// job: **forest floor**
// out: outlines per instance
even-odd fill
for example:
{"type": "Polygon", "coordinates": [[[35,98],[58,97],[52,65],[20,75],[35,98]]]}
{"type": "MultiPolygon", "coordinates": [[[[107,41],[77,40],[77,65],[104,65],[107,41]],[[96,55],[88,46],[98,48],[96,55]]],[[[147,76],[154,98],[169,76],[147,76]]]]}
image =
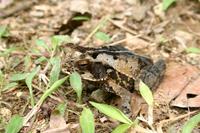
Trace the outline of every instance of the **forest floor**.
{"type": "MultiPolygon", "coordinates": [[[[151,1],[143,0],[76,0],[37,0],[33,1],[19,0],[2,0],[0,3],[0,118],[0,132],[4,132],[5,126],[14,114],[18,114],[25,117],[33,108],[30,101],[30,85],[28,90],[24,77],[19,74],[29,73],[38,66],[41,66],[40,70],[31,82],[31,86],[35,102],[39,100],[46,88],[50,77],[52,65],[47,62],[53,56],[43,44],[50,48],[56,35],[61,35],[67,37],[69,41],[77,45],[91,47],[96,47],[119,44],[140,55],[147,55],[155,61],[161,58],[165,60],[167,67],[164,77],[158,88],[153,91],[154,96],[153,127],[149,127],[144,121],[139,123],[144,130],[140,129],[130,129],[130,132],[171,132],[169,133],[181,132],[184,123],[199,111],[200,102],[200,2],[197,0],[183,0],[175,2],[167,9],[163,11],[163,7],[161,0],[155,0],[151,1]],[[19,77],[14,77],[17,73],[19,77]]],[[[76,104],[76,94],[68,83],[63,85],[48,98],[44,102],[31,119],[22,127],[21,132],[43,132],[54,133],[49,129],[51,119],[55,123],[62,120],[50,117],[53,111],[58,104],[62,102],[67,102],[66,112],[65,110],[63,125],[68,127],[68,132],[80,132],[79,118],[83,105],[76,104]]],[[[91,107],[96,122],[95,132],[102,133],[110,132],[120,123],[100,113],[89,105],[88,101],[88,95],[83,92],[84,106],[91,107]]],[[[133,96],[133,107],[132,112],[141,112],[145,112],[142,107],[142,100],[133,96]]],[[[200,125],[193,130],[193,132],[200,133],[200,125]]],[[[62,50],[55,54],[62,56],[62,50]]],[[[62,77],[63,73],[59,75],[62,77]]]]}

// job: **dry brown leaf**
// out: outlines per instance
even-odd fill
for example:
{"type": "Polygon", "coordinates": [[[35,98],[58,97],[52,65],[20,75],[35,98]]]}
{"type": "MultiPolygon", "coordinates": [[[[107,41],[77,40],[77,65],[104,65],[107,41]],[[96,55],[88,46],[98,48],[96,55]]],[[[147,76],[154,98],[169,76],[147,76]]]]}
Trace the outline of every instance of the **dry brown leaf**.
{"type": "Polygon", "coordinates": [[[41,132],[44,133],[70,133],[70,132],[63,116],[61,116],[58,112],[54,111],[51,115],[49,125],[49,129],[46,129],[48,130],[41,132]]]}
{"type": "Polygon", "coordinates": [[[198,75],[198,78],[191,81],[187,86],[180,94],[171,104],[172,106],[183,107],[200,107],[200,75],[198,75]]]}
{"type": "MultiPolygon", "coordinates": [[[[187,103],[187,99],[185,96],[188,92],[193,94],[198,93],[200,88],[197,86],[200,86],[199,78],[194,81],[193,82],[194,78],[198,76],[200,72],[197,68],[188,64],[179,64],[175,63],[171,62],[173,63],[169,63],[164,77],[163,81],[160,85],[157,90],[154,94],[155,102],[159,104],[166,103],[164,104],[169,104],[172,100],[177,98],[176,105],[179,105],[179,107],[184,107],[182,106],[188,105],[187,103]],[[180,95],[180,99],[179,97],[180,95]]],[[[192,105],[192,101],[190,103],[190,105],[192,105]]],[[[196,101],[197,100],[199,99],[195,99],[196,101]]],[[[194,100],[194,99],[192,99],[190,100],[194,100]]],[[[198,95],[200,94],[195,94],[198,95]]],[[[194,97],[197,98],[199,97],[194,97]]]]}
{"type": "Polygon", "coordinates": [[[131,109],[133,117],[139,116],[138,115],[139,113],[143,115],[144,116],[146,116],[148,112],[148,106],[145,101],[141,96],[142,95],[136,94],[138,93],[134,93],[132,94],[131,105],[131,109]]]}

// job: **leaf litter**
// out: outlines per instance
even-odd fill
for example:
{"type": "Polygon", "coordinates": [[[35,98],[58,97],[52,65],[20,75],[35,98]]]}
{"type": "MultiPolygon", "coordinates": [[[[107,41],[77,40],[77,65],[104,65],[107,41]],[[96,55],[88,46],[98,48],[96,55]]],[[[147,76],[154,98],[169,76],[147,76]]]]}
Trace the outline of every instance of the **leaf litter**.
{"type": "MultiPolygon", "coordinates": [[[[157,90],[153,90],[154,96],[154,121],[153,126],[158,127],[158,132],[166,132],[173,128],[176,131],[181,131],[182,127],[189,117],[196,113],[191,112],[195,109],[199,112],[199,100],[200,94],[199,89],[200,61],[199,63],[200,56],[198,50],[200,47],[199,35],[200,36],[199,15],[198,11],[199,7],[199,1],[170,1],[164,4],[158,1],[147,2],[138,0],[134,1],[127,0],[123,1],[117,0],[110,1],[102,0],[91,1],[85,0],[78,1],[74,0],[64,0],[60,1],[48,0],[31,2],[15,1],[1,1],[3,8],[0,9],[0,26],[6,26],[8,31],[6,35],[1,34],[0,39],[1,46],[0,47],[0,64],[4,79],[4,83],[1,88],[7,87],[6,91],[1,91],[0,95],[0,108],[3,119],[0,129],[3,131],[5,126],[11,118],[6,118],[6,112],[10,112],[9,115],[19,114],[25,116],[30,113],[32,109],[29,100],[30,98],[28,88],[23,80],[26,78],[26,74],[30,72],[40,64],[43,73],[39,73],[38,75],[42,74],[46,81],[46,85],[41,82],[37,76],[31,78],[32,90],[36,104],[47,88],[48,82],[50,78],[51,66],[45,66],[51,54],[45,47],[42,53],[37,48],[35,41],[41,38],[46,38],[47,40],[56,34],[66,34],[71,37],[71,41],[77,44],[94,47],[107,44],[120,44],[140,54],[148,55],[156,60],[162,57],[167,61],[167,69],[163,80],[157,90]],[[25,68],[23,61],[27,54],[30,58],[32,64],[25,68]],[[105,25],[98,27],[99,23],[101,23],[101,19],[108,15],[110,16],[105,25]],[[104,34],[99,37],[105,36],[101,41],[93,35],[99,32],[104,34]],[[35,64],[33,63],[42,56],[46,60],[35,64]],[[175,123],[173,124],[162,124],[164,121],[175,123]],[[19,77],[15,75],[25,74],[19,77]],[[73,25],[76,20],[78,24],[73,25]],[[9,81],[13,78],[14,82],[9,81]],[[24,5],[23,9],[20,5],[24,5]]],[[[48,98],[44,97],[44,103],[48,105],[55,105],[60,101],[67,101],[68,104],[66,112],[66,116],[58,116],[54,117],[54,112],[49,115],[43,115],[49,110],[53,110],[53,106],[45,108],[36,108],[36,112],[31,114],[34,116],[31,122],[26,123],[21,132],[30,131],[44,131],[48,129],[49,124],[51,128],[55,128],[51,125],[56,125],[57,121],[61,122],[60,128],[66,127],[71,128],[70,132],[77,132],[80,128],[78,118],[82,110],[82,105],[76,104],[76,94],[69,85],[69,83],[64,83],[59,89],[51,94],[48,98]]],[[[110,132],[117,127],[118,123],[106,117],[105,121],[101,121],[105,116],[93,110],[96,125],[94,129],[98,132],[110,132]]],[[[148,110],[148,106],[139,94],[133,94],[132,107],[135,117],[141,114],[145,115],[148,110]]],[[[136,126],[135,130],[145,132],[150,131],[146,125],[141,122],[139,126],[143,125],[144,129],[136,126]]],[[[82,99],[82,103],[87,104],[88,98],[87,92],[83,90],[82,99]]],[[[51,43],[45,40],[46,46],[50,49],[51,43]]],[[[57,75],[55,79],[62,78],[63,75],[57,75]]],[[[62,50],[56,54],[62,57],[62,50]]],[[[193,132],[199,132],[198,126],[193,132]]]]}

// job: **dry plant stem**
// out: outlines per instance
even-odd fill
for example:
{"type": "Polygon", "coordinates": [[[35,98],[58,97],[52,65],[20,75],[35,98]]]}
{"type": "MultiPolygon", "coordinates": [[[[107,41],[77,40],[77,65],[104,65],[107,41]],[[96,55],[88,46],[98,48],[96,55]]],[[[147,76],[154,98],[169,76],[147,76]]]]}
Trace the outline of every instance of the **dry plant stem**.
{"type": "Polygon", "coordinates": [[[126,42],[127,41],[131,39],[137,38],[143,36],[139,34],[140,35],[136,35],[130,38],[126,38],[115,42],[109,44],[110,46],[115,45],[126,42]]]}
{"type": "MultiPolygon", "coordinates": [[[[114,25],[127,32],[134,35],[137,35],[138,33],[122,25],[117,23],[111,19],[108,19],[108,21],[109,21],[114,25]]],[[[154,41],[150,38],[143,35],[142,37],[142,35],[138,36],[142,39],[146,40],[150,42],[152,42],[154,41]]]]}
{"type": "Polygon", "coordinates": [[[158,123],[157,128],[158,133],[163,133],[162,128],[165,123],[165,127],[168,123],[169,124],[179,120],[191,115],[195,114],[196,113],[200,111],[196,110],[196,111],[190,112],[186,114],[181,115],[174,118],[167,119],[162,121],[158,123]]]}
{"type": "Polygon", "coordinates": [[[109,16],[106,16],[102,18],[101,19],[99,23],[96,27],[86,38],[80,45],[82,46],[86,44],[87,42],[88,44],[88,42],[93,35],[99,30],[102,26],[109,18],[109,16]]]}

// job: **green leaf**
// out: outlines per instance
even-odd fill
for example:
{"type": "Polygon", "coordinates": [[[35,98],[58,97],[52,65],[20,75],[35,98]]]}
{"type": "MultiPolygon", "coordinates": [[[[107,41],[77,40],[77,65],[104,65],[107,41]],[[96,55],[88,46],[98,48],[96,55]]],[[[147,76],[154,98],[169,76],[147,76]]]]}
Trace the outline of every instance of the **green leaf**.
{"type": "Polygon", "coordinates": [[[4,80],[5,80],[3,72],[0,70],[0,89],[4,84],[4,80]]]}
{"type": "Polygon", "coordinates": [[[61,69],[61,61],[60,57],[53,57],[53,59],[52,57],[50,61],[53,66],[51,71],[50,74],[50,79],[49,84],[50,86],[56,81],[60,78],[59,77],[61,69]]]}
{"type": "Polygon", "coordinates": [[[187,48],[185,49],[187,53],[189,53],[200,54],[200,48],[192,47],[187,48]]]}
{"type": "Polygon", "coordinates": [[[18,83],[14,82],[10,82],[12,83],[9,83],[4,87],[2,91],[8,91],[10,89],[14,88],[18,86],[18,83]]]}
{"type": "Polygon", "coordinates": [[[39,57],[39,58],[35,60],[35,64],[38,64],[44,61],[47,61],[47,58],[43,56],[39,57]]]}
{"type": "Polygon", "coordinates": [[[82,129],[82,133],[95,133],[95,129],[94,118],[93,114],[89,108],[83,108],[83,110],[79,119],[81,128],[82,129]]]}
{"type": "Polygon", "coordinates": [[[90,104],[91,104],[101,112],[110,117],[119,121],[123,123],[130,124],[132,124],[132,121],[123,113],[118,109],[117,108],[110,105],[97,103],[95,102],[90,102],[90,104]]]}
{"type": "Polygon", "coordinates": [[[9,122],[5,130],[5,133],[18,133],[19,132],[23,125],[23,117],[22,117],[18,115],[14,115],[9,122]]]}
{"type": "Polygon", "coordinates": [[[44,48],[48,51],[50,51],[49,47],[48,46],[44,41],[45,40],[39,39],[36,40],[36,45],[37,45],[44,48]]]}
{"type": "Polygon", "coordinates": [[[80,75],[76,72],[74,72],[70,75],[70,79],[68,80],[70,80],[70,84],[73,89],[74,89],[76,93],[78,98],[78,102],[80,103],[81,102],[82,88],[82,83],[80,75]]]}
{"type": "Polygon", "coordinates": [[[17,49],[14,47],[10,47],[12,48],[5,49],[5,51],[4,52],[0,52],[0,56],[4,57],[9,55],[9,54],[15,50],[17,49]]]}
{"type": "Polygon", "coordinates": [[[24,62],[25,71],[27,71],[31,65],[31,59],[29,55],[27,55],[26,57],[25,55],[24,62]]]}
{"type": "Polygon", "coordinates": [[[162,5],[162,9],[165,11],[175,2],[177,1],[175,0],[163,0],[162,5]]]}
{"type": "Polygon", "coordinates": [[[56,108],[55,110],[58,110],[60,115],[63,116],[64,116],[66,107],[67,107],[67,104],[65,103],[60,103],[56,108]]]}
{"type": "Polygon", "coordinates": [[[62,45],[62,43],[70,43],[71,42],[71,38],[67,35],[56,35],[51,38],[51,43],[54,51],[58,46],[62,45]]]}
{"type": "Polygon", "coordinates": [[[87,21],[91,18],[87,16],[76,16],[72,18],[72,20],[81,21],[87,21]]]}
{"type": "Polygon", "coordinates": [[[182,130],[182,133],[192,133],[192,131],[200,122],[200,113],[194,116],[185,123],[182,130]]]}
{"type": "Polygon", "coordinates": [[[139,89],[140,93],[149,106],[153,106],[153,95],[149,87],[140,80],[139,89]]]}
{"type": "Polygon", "coordinates": [[[56,81],[55,83],[54,81],[54,83],[50,88],[46,90],[38,102],[38,103],[42,104],[46,98],[50,95],[51,95],[52,91],[53,92],[65,82],[68,77],[65,77],[61,79],[56,81]]]}
{"type": "Polygon", "coordinates": [[[18,74],[14,74],[10,77],[10,81],[18,81],[26,79],[26,77],[30,74],[28,73],[16,73],[18,74]]]}
{"type": "Polygon", "coordinates": [[[97,32],[96,31],[95,36],[96,38],[105,42],[107,42],[111,41],[111,39],[109,35],[103,32],[99,32],[101,31],[97,32]]]}
{"type": "Polygon", "coordinates": [[[124,133],[132,126],[129,124],[122,124],[118,126],[111,132],[114,133],[124,133]]]}
{"type": "Polygon", "coordinates": [[[7,26],[0,26],[0,38],[5,37],[7,37],[9,34],[7,26]]]}
{"type": "Polygon", "coordinates": [[[32,71],[32,72],[28,74],[27,79],[26,77],[25,82],[27,86],[29,89],[30,96],[31,100],[31,105],[34,106],[34,100],[32,86],[32,81],[35,75],[39,72],[40,68],[40,66],[37,67],[37,68],[32,71]]]}

